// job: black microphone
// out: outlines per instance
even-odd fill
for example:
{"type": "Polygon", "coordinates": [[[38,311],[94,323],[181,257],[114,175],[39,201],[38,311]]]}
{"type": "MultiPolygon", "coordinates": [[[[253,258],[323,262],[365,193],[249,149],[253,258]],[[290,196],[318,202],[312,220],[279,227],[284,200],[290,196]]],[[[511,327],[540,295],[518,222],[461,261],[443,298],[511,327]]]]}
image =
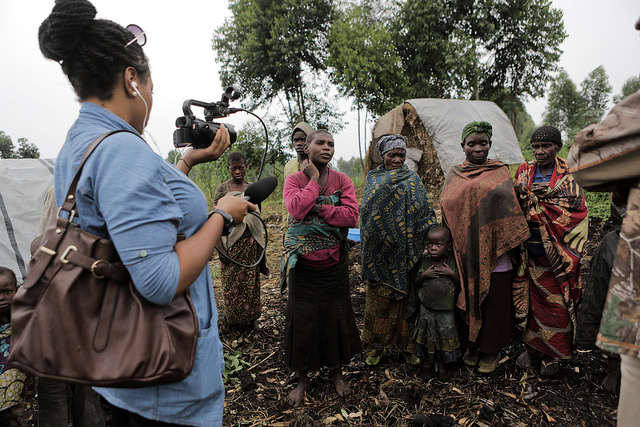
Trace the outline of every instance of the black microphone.
{"type": "Polygon", "coordinates": [[[278,184],[277,178],[273,176],[269,177],[263,178],[249,185],[246,189],[244,193],[244,199],[250,201],[251,203],[258,204],[265,200],[276,188],[278,184]]]}

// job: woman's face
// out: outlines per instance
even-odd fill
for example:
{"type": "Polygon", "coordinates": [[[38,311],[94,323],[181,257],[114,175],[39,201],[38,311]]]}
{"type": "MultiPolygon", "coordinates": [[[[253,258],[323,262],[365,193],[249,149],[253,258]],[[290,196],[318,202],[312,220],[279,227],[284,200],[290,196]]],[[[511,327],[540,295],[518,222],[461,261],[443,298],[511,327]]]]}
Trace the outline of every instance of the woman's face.
{"type": "Polygon", "coordinates": [[[406,150],[401,148],[397,148],[384,153],[382,157],[384,162],[384,166],[386,170],[394,170],[402,168],[406,158],[406,150]]]}
{"type": "Polygon", "coordinates": [[[305,153],[309,154],[309,159],[315,164],[327,165],[331,161],[335,151],[333,138],[330,134],[322,133],[317,133],[305,148],[305,153]]]}
{"type": "Polygon", "coordinates": [[[555,144],[551,142],[531,142],[533,153],[539,166],[543,168],[548,168],[554,165],[556,156],[560,148],[555,144]]]}
{"type": "Polygon", "coordinates": [[[238,182],[242,182],[246,173],[246,166],[245,162],[241,161],[233,161],[228,165],[228,169],[234,181],[238,182]]]}
{"type": "Polygon", "coordinates": [[[136,105],[135,114],[133,119],[134,123],[130,123],[141,135],[148,123],[153,103],[153,82],[150,74],[146,80],[137,82],[137,89],[140,94],[135,98],[136,105]]]}
{"type": "Polygon", "coordinates": [[[480,165],[486,163],[491,146],[491,142],[486,134],[472,134],[466,138],[464,142],[461,145],[467,160],[472,163],[480,165]]]}

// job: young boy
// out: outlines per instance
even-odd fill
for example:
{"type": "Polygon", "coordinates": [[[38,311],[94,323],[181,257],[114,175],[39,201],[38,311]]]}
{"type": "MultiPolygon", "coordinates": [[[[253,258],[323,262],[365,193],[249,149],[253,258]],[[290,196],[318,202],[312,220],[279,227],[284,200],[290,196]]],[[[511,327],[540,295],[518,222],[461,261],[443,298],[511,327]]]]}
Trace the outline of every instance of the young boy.
{"type": "Polygon", "coordinates": [[[13,271],[5,267],[0,267],[0,425],[5,426],[17,426],[24,425],[22,419],[24,412],[24,394],[27,377],[24,373],[10,366],[7,360],[10,354],[11,332],[10,314],[11,304],[17,290],[17,282],[16,277],[13,271]]]}
{"type": "Polygon", "coordinates": [[[436,225],[428,231],[426,239],[426,249],[421,262],[419,273],[414,282],[420,304],[420,308],[415,328],[414,338],[416,342],[416,353],[421,355],[426,369],[434,367],[440,380],[448,378],[446,364],[455,363],[461,356],[459,336],[454,313],[456,296],[460,281],[455,261],[452,252],[451,234],[448,228],[442,225],[436,225]]]}

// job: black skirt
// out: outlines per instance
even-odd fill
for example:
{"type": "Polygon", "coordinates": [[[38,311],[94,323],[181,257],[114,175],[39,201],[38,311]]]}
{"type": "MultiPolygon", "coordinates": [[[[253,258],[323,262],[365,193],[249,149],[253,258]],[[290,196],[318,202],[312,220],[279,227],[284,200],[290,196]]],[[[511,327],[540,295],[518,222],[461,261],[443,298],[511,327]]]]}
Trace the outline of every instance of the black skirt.
{"type": "Polygon", "coordinates": [[[286,313],[284,349],[286,365],[296,371],[318,370],[322,367],[337,368],[349,362],[352,356],[361,351],[360,335],[356,325],[350,297],[349,282],[349,275],[346,252],[341,252],[339,263],[333,266],[322,268],[311,267],[298,260],[296,267],[290,270],[288,279],[289,289],[286,313]]]}

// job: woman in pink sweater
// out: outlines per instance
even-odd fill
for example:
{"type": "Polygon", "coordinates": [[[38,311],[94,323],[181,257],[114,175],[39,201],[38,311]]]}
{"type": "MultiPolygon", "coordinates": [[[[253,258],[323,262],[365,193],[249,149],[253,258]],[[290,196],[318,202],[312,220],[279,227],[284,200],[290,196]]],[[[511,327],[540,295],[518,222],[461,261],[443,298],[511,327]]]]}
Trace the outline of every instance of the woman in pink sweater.
{"type": "Polygon", "coordinates": [[[302,404],[310,385],[308,371],[328,367],[331,371],[331,378],[339,395],[344,396],[350,393],[350,389],[343,379],[341,366],[347,362],[362,349],[350,299],[347,244],[346,240],[348,228],[356,225],[358,217],[358,206],[353,183],[347,176],[328,167],[334,153],[334,139],[325,129],[308,134],[306,150],[310,159],[305,160],[303,170],[287,177],[284,186],[284,202],[292,220],[285,236],[284,253],[281,265],[281,278],[284,288],[289,282],[289,293],[286,314],[285,341],[285,363],[299,374],[298,385],[288,396],[288,402],[294,406],[302,404]]]}

